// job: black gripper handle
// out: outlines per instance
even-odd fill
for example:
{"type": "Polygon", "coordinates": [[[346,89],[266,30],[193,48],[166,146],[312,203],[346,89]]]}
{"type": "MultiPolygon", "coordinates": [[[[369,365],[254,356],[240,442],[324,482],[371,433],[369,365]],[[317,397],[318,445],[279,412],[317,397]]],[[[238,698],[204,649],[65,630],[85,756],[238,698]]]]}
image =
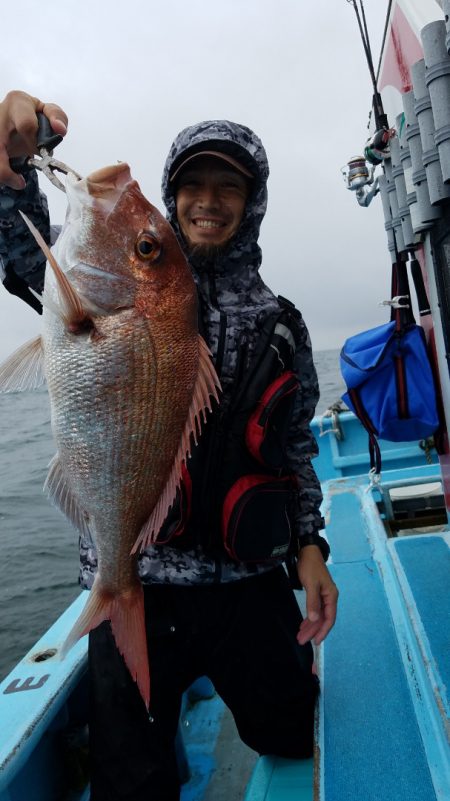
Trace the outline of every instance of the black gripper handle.
{"type": "MultiPolygon", "coordinates": [[[[62,141],[63,137],[55,133],[52,128],[49,121],[42,112],[37,112],[38,121],[37,142],[38,149],[44,148],[48,151],[51,151],[62,141]]],[[[30,156],[10,158],[9,163],[12,170],[17,173],[24,174],[28,173],[32,167],[29,163],[30,156]]]]}

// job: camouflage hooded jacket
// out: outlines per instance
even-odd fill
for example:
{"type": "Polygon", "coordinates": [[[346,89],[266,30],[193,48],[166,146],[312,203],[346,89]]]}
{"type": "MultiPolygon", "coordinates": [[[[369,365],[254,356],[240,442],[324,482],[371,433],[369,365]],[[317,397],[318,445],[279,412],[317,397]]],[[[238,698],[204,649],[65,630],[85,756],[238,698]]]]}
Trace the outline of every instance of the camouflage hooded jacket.
{"type": "MultiPolygon", "coordinates": [[[[258,137],[246,127],[226,121],[209,121],[184,129],[174,141],[164,168],[162,190],[167,216],[183,246],[183,241],[176,217],[175,199],[169,177],[176,167],[187,155],[203,149],[223,150],[236,158],[253,173],[252,189],[240,227],[227,249],[215,257],[213,262],[206,262],[187,253],[198,289],[204,334],[210,347],[223,388],[222,405],[228,403],[232,392],[238,353],[244,346],[248,364],[251,360],[261,322],[279,307],[276,297],[264,283],[259,273],[262,256],[258,243],[259,229],[266,210],[268,167],[265,151],[258,137]]],[[[317,454],[317,446],[309,425],[319,397],[317,377],[313,362],[308,330],[301,319],[301,338],[295,356],[294,368],[300,380],[289,438],[288,455],[291,469],[299,476],[300,510],[297,526],[302,534],[318,532],[324,525],[320,512],[321,489],[310,460],[317,454]]],[[[17,209],[22,208],[49,241],[50,235],[46,198],[39,192],[36,176],[32,174],[23,193],[0,187],[0,257],[7,272],[12,270],[38,291],[42,289],[45,266],[45,261],[26,231],[17,209]]],[[[171,583],[188,584],[234,580],[269,569],[266,565],[250,566],[236,563],[224,556],[220,558],[205,553],[200,547],[183,551],[167,545],[149,548],[140,557],[140,575],[144,583],[171,583]]],[[[80,585],[86,588],[91,588],[96,568],[96,555],[93,543],[80,537],[80,585]]]]}

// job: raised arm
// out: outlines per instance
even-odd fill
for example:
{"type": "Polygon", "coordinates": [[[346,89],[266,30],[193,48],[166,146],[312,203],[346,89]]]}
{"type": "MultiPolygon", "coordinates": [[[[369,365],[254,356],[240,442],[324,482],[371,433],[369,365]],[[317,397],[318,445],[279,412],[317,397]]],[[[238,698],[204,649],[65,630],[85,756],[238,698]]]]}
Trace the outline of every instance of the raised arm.
{"type": "Polygon", "coordinates": [[[29,288],[42,292],[46,260],[18,212],[23,211],[37,227],[46,241],[50,242],[50,229],[47,202],[44,194],[40,192],[35,170],[31,170],[25,178],[10,170],[9,161],[11,157],[30,155],[36,152],[37,112],[42,111],[48,118],[54,131],[64,136],[67,130],[67,117],[61,108],[51,103],[46,103],[21,91],[11,91],[0,104],[0,279],[7,290],[22,299],[37,311],[41,312],[41,305],[29,288]]]}

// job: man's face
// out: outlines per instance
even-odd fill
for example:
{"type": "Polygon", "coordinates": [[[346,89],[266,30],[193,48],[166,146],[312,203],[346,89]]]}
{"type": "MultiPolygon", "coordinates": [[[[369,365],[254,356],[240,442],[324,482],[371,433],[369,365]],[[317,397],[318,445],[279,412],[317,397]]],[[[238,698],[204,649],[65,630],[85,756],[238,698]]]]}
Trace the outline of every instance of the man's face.
{"type": "Polygon", "coordinates": [[[190,248],[201,246],[221,247],[231,239],[237,231],[242,219],[249,189],[247,178],[217,157],[199,156],[184,168],[177,179],[176,192],[176,203],[177,217],[184,239],[190,248]]]}

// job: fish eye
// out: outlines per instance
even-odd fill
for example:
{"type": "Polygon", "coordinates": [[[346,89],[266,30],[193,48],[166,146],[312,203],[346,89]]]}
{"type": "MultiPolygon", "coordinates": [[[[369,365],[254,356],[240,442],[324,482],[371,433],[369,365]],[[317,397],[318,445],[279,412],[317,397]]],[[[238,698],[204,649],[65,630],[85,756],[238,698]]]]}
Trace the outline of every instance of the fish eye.
{"type": "Polygon", "coordinates": [[[135,244],[135,252],[139,258],[145,261],[156,261],[160,255],[161,251],[161,242],[152,234],[147,232],[143,232],[138,235],[135,244]]]}

